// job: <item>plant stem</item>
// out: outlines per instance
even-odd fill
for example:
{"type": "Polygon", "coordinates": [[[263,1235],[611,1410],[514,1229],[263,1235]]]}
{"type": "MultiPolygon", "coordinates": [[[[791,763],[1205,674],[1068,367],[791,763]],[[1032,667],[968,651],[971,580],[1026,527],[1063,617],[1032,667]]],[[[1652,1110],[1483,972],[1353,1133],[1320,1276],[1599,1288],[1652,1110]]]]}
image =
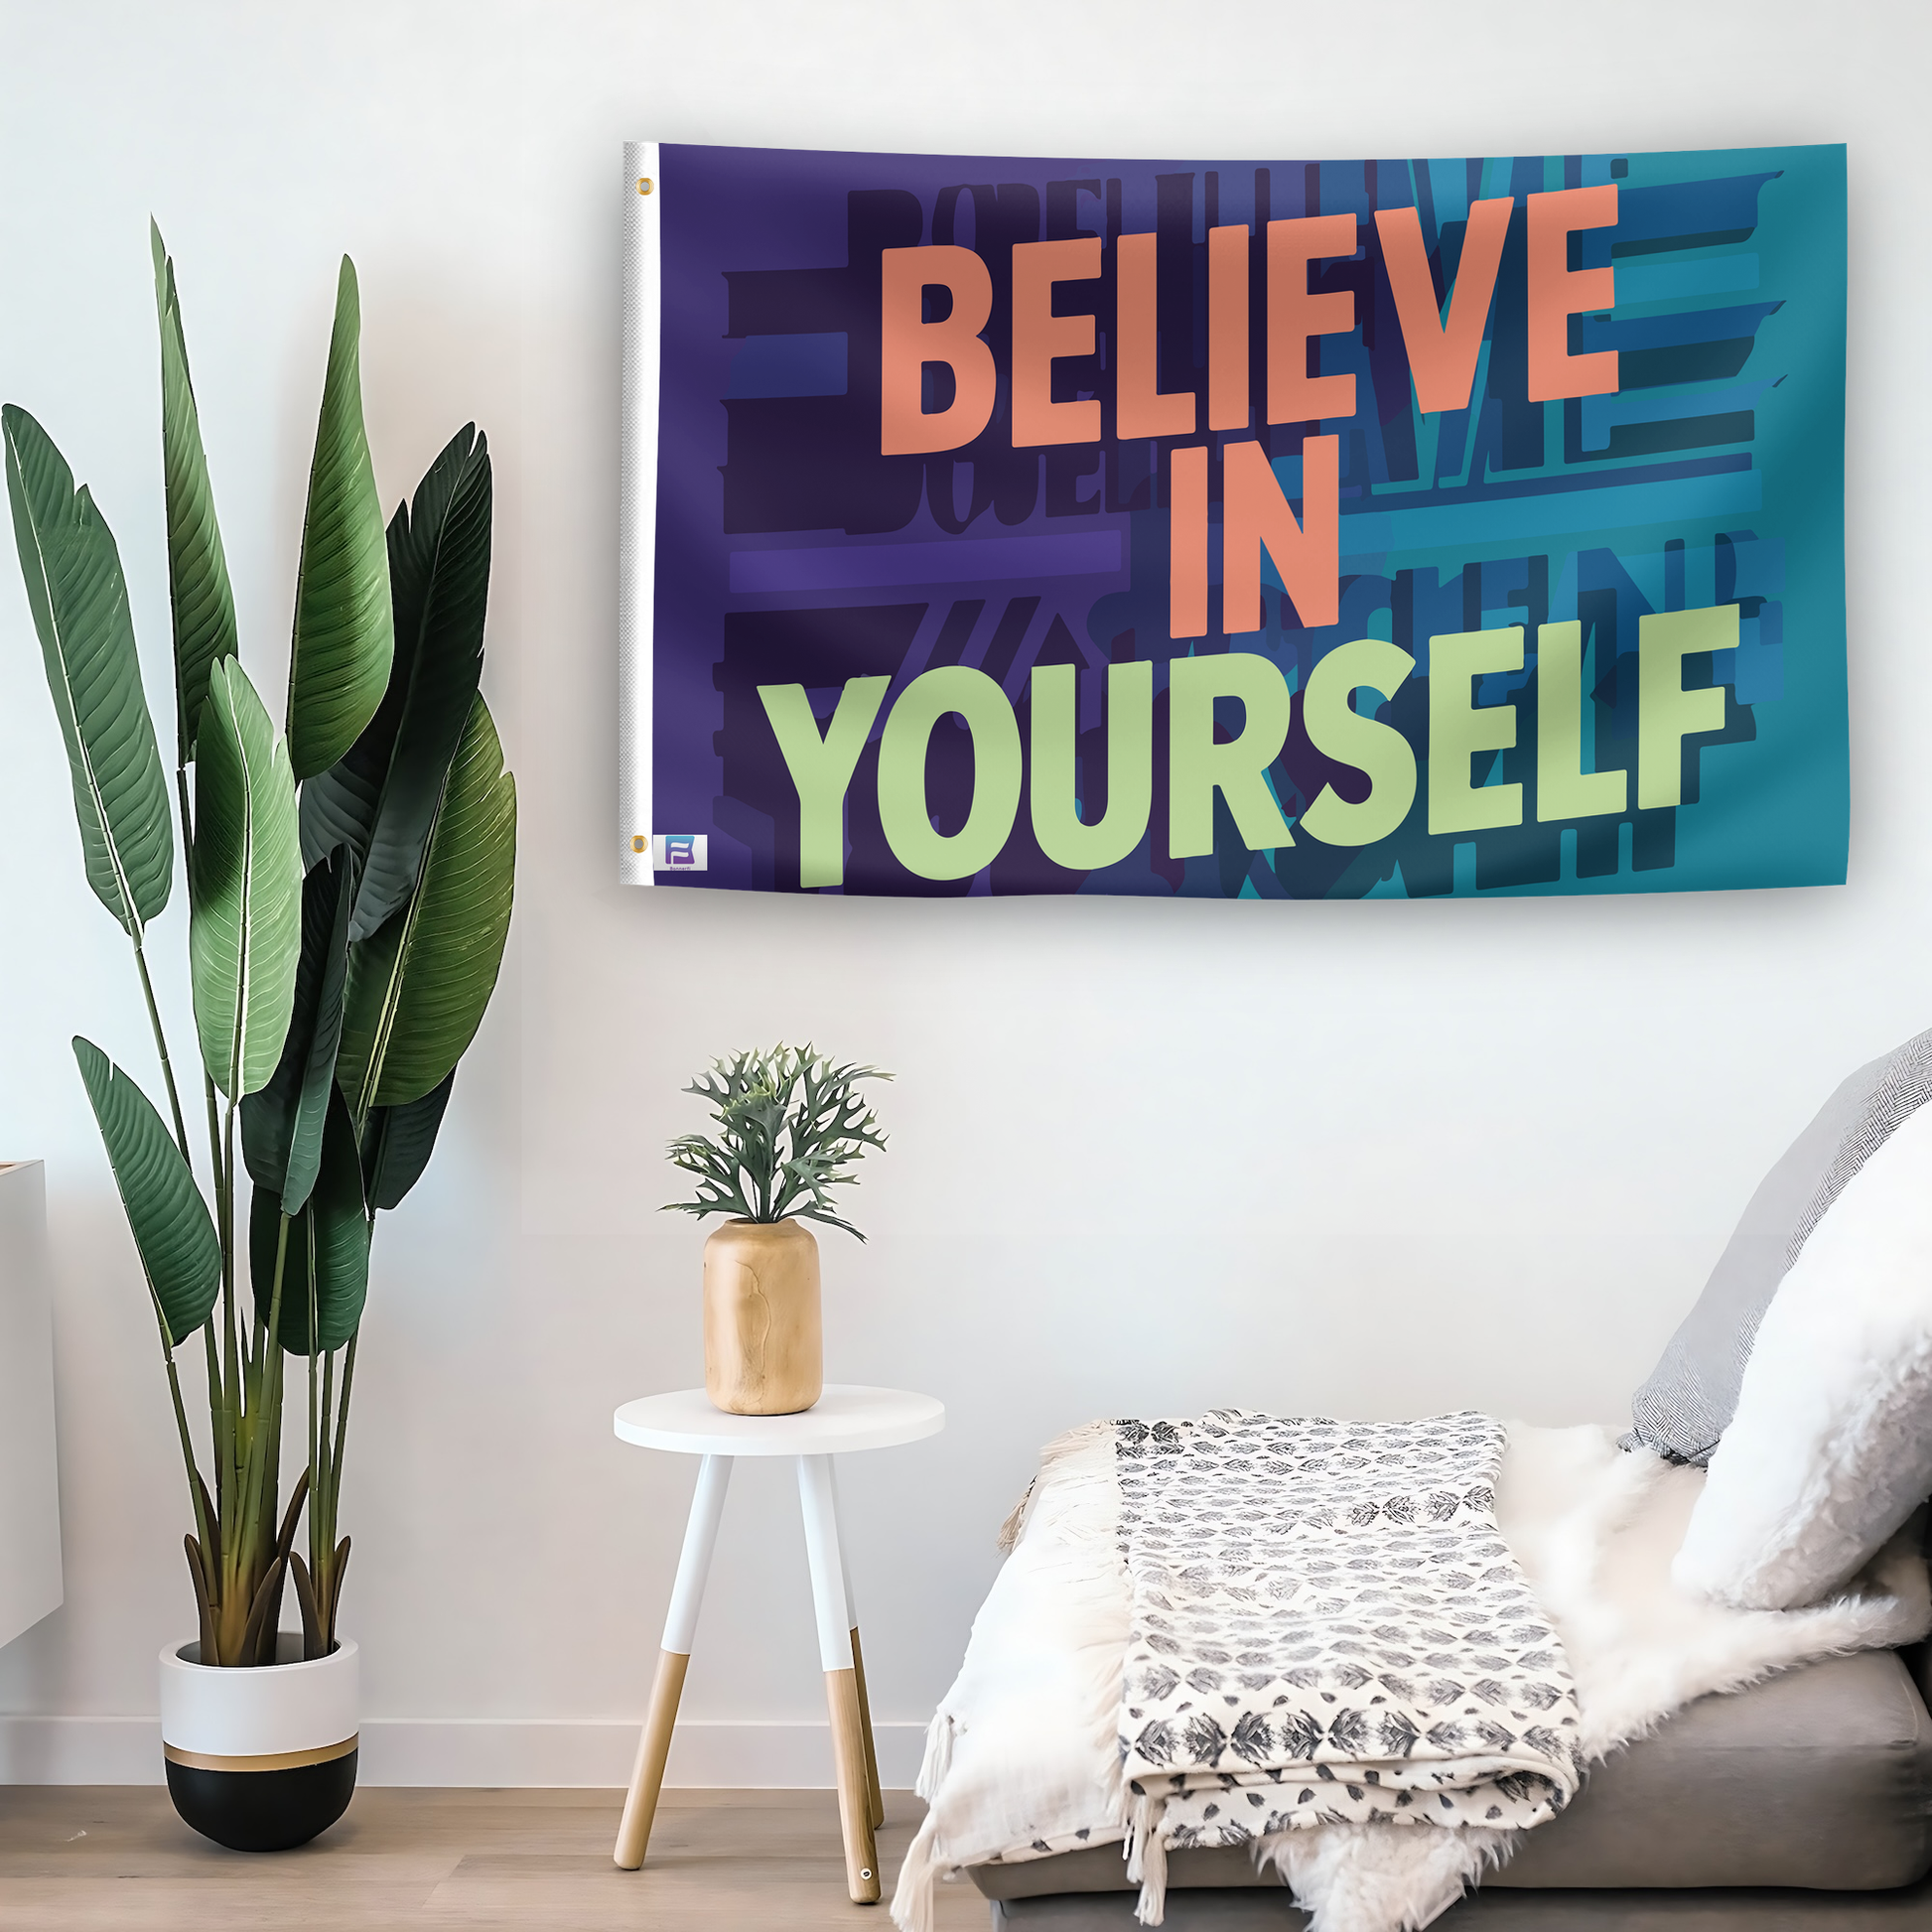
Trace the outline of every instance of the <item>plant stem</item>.
{"type": "Polygon", "coordinates": [[[164,1346],[164,1356],[181,1447],[189,1482],[192,1507],[205,1560],[210,1548],[209,1527],[203,1504],[201,1483],[180,1385],[179,1371],[171,1347],[164,1346]]]}
{"type": "MultiPolygon", "coordinates": [[[[247,1446],[248,1432],[234,1318],[233,1200],[231,1182],[232,1144],[234,1107],[231,1100],[227,1108],[225,1145],[217,1139],[215,1154],[218,1227],[222,1262],[222,1299],[223,1320],[222,1361],[223,1410],[227,1427],[232,1498],[238,1532],[240,1525],[239,1513],[243,1507],[242,1467],[247,1446]]],[[[224,1537],[224,1547],[239,1547],[240,1534],[224,1537]]],[[[211,1079],[208,1102],[212,1126],[215,1106],[211,1079]]]]}
{"type": "Polygon", "coordinates": [[[204,1491],[185,1409],[178,1368],[164,1311],[150,1287],[171,1396],[204,1565],[212,1547],[204,1501],[204,1491]]]}
{"type": "MultiPolygon", "coordinates": [[[[252,1468],[257,1494],[251,1499],[258,1515],[260,1476],[268,1460],[268,1440],[271,1435],[279,1436],[279,1431],[265,1425],[268,1421],[268,1400],[281,1351],[275,1339],[279,1334],[279,1318],[285,1274],[290,1218],[284,1214],[279,1217],[276,1258],[268,1318],[268,1338],[253,1365],[256,1432],[250,1446],[251,1453],[260,1446],[261,1451],[252,1468]]],[[[280,1421],[278,1403],[273,1410],[274,1421],[280,1421]]]]}
{"type": "MultiPolygon", "coordinates": [[[[213,1547],[204,1499],[204,1489],[185,1409],[178,1366],[166,1317],[157,1298],[155,1306],[166,1370],[204,1565],[213,1547]]],[[[192,1172],[192,1157],[170,1053],[145,955],[143,935],[134,939],[133,949],[142,991],[164,1077],[178,1148],[192,1172]]],[[[178,766],[177,783],[185,856],[188,852],[191,822],[185,767],[178,766]]],[[[211,1336],[207,1323],[203,1323],[204,1338],[211,1336]]],[[[210,1423],[213,1428],[213,1408],[210,1404],[210,1423]]]]}
{"type": "MultiPolygon", "coordinates": [[[[205,1326],[207,1380],[216,1486],[216,1508],[222,1524],[224,1548],[232,1525],[231,1510],[236,1488],[234,1392],[221,1373],[212,1320],[205,1326]]],[[[216,1229],[224,1226],[224,1195],[216,1090],[211,1075],[204,1071],[205,1103],[215,1202],[216,1229]]]]}
{"type": "Polygon", "coordinates": [[[234,1309],[234,1207],[232,1181],[235,1102],[230,1098],[224,1115],[221,1153],[220,1221],[220,1242],[222,1261],[223,1348],[224,1374],[231,1386],[238,1386],[240,1363],[238,1339],[234,1309]]]}
{"type": "Polygon", "coordinates": [[[342,1577],[337,1568],[337,1531],[341,1476],[354,1365],[357,1335],[351,1335],[344,1352],[344,1371],[336,1408],[336,1437],[334,1452],[330,1459],[329,1482],[325,1537],[329,1582],[323,1636],[326,1655],[336,1642],[336,1629],[342,1577]]]}
{"type": "MultiPolygon", "coordinates": [[[[359,1330],[349,1337],[345,1353],[344,1373],[337,1414],[337,1438],[332,1463],[332,1480],[339,1488],[357,1342],[359,1330]]],[[[335,1508],[335,1496],[332,1492],[332,1516],[335,1508]]]]}
{"type": "Polygon", "coordinates": [[[332,1416],[337,1400],[335,1385],[335,1352],[318,1350],[311,1354],[312,1374],[317,1352],[324,1358],[317,1429],[317,1459],[311,1478],[310,1542],[312,1576],[316,1583],[320,1606],[325,1612],[324,1636],[327,1640],[328,1564],[334,1545],[335,1507],[330,1434],[332,1416]]]}
{"type": "Polygon", "coordinates": [[[230,1487],[227,1469],[227,1445],[232,1434],[226,1427],[225,1397],[221,1381],[211,1316],[202,1327],[205,1350],[217,1518],[225,1529],[227,1501],[230,1487]]]}
{"type": "MultiPolygon", "coordinates": [[[[218,1620],[224,1664],[253,1661],[241,1657],[242,1640],[254,1599],[273,1555],[275,1494],[279,1442],[279,1347],[267,1346],[256,1357],[241,1385],[245,1398],[237,1504],[238,1530],[231,1555],[224,1547],[222,1601],[218,1620]],[[263,1513],[269,1518],[264,1538],[263,1513]]],[[[278,1235],[276,1265],[270,1301],[270,1322],[278,1323],[287,1246],[287,1220],[284,1216],[278,1235]]]]}
{"type": "Polygon", "coordinates": [[[206,1110],[210,1160],[216,1196],[218,1219],[223,1191],[219,1120],[216,1088],[211,1075],[205,1071],[204,1077],[206,1110]]]}
{"type": "MultiPolygon", "coordinates": [[[[313,1578],[314,1564],[315,1529],[318,1509],[323,1505],[323,1474],[319,1461],[319,1449],[326,1444],[326,1422],[318,1414],[318,1398],[316,1328],[317,1307],[313,1281],[310,1294],[307,1371],[308,1390],[308,1459],[310,1482],[309,1518],[311,1537],[311,1570],[313,1578]]],[[[327,1393],[325,1384],[323,1399],[326,1405],[327,1393]]]]}
{"type": "Polygon", "coordinates": [[[146,960],[142,940],[134,940],[134,955],[162,1069],[171,1110],[177,1143],[185,1162],[190,1160],[188,1138],[165,1035],[146,960]]]}

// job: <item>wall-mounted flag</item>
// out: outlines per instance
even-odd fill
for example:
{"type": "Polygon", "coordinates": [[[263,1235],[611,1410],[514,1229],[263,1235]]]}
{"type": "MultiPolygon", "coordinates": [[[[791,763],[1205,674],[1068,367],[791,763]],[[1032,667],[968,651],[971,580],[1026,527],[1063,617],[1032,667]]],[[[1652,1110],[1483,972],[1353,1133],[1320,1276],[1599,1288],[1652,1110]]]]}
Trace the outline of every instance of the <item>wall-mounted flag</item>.
{"type": "Polygon", "coordinates": [[[1362,162],[1053,161],[634,145],[626,150],[620,858],[626,880],[716,888],[898,895],[1084,893],[1273,897],[1588,893],[1830,884],[1846,876],[1848,783],[1843,513],[1846,200],[1844,148],[1362,162]]]}

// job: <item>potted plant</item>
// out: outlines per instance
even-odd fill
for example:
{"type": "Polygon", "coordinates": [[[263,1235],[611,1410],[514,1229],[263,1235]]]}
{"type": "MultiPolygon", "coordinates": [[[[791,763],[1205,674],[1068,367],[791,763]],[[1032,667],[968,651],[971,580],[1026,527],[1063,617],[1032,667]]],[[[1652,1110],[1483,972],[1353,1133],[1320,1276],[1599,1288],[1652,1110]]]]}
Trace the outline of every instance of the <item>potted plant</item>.
{"type": "Polygon", "coordinates": [[[873,1067],[834,1064],[809,1044],[796,1049],[781,1044],[717,1060],[684,1090],[707,1101],[718,1132],[678,1136],[668,1146],[672,1165],[696,1177],[695,1199],[664,1204],[667,1211],[731,1216],[707,1238],[702,1263],[707,1393],[718,1408],[732,1414],[774,1415],[809,1410],[823,1391],[823,1357],[818,1247],[804,1220],[818,1221],[866,1239],[859,1229],[833,1212],[830,1189],[857,1181],[856,1166],[868,1148],[883,1150],[888,1143],[857,1087],[860,1081],[893,1077],[873,1067]]]}
{"type": "Polygon", "coordinates": [[[166,531],[173,625],[177,747],[173,807],[145,695],[118,550],[104,519],[40,424],[16,405],[0,411],[8,491],[23,577],[66,749],[89,885],[128,934],[157,1052],[166,1119],[136,1080],[83,1037],[73,1045],[150,1290],[194,1523],[185,1540],[200,1635],[161,1657],[169,1789],[188,1823],[237,1850],[303,1843],[340,1817],[354,1786],[357,1647],[337,1632],[348,1538],[337,1536],[340,1485],[373,1223],[424,1172],[464,1052],[494,989],[514,889],[515,790],[479,685],[489,561],[491,481],[485,441],[466,426],[384,531],[360,409],[357,279],[343,260],[298,568],[284,735],[279,736],[238,658],[236,621],[189,370],[174,270],[156,230],[153,247],[161,351],[166,531]],[[176,812],[188,863],[189,950],[203,1092],[185,1104],[144,951],[173,886],[176,812]],[[287,1356],[301,1358],[308,1396],[307,1462],[282,1503],[280,1462],[287,1356]],[[198,1446],[181,1354],[202,1362],[207,1421],[198,1446]],[[280,1609],[292,1585],[302,1629],[280,1632],[280,1609]],[[200,1178],[190,1118],[207,1125],[200,1178]]]}

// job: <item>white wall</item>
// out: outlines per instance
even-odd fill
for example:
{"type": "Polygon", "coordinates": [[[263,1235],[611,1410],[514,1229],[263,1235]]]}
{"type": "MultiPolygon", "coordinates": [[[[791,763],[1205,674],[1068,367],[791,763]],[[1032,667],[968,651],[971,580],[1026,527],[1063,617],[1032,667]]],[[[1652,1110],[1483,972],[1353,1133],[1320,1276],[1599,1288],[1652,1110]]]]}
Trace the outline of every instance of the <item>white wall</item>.
{"type": "MultiPolygon", "coordinates": [[[[896,1140],[859,1198],[870,1246],[825,1238],[832,1375],[933,1390],[952,1416],[938,1442],[854,1461],[845,1475],[875,1700],[898,1778],[996,1563],[990,1541],[1043,1438],[1094,1413],[1179,1412],[1226,1402],[1385,1416],[1471,1404],[1545,1420],[1615,1418],[1709,1269],[1754,1179],[1845,1070],[1930,1023],[1925,537],[1924,11],[1904,4],[1312,5],[839,4],[29,5],[0,9],[0,391],[46,421],[119,532],[154,692],[167,690],[149,210],[173,246],[249,664],[277,690],[337,252],[362,271],[365,386],[379,483],[392,502],[467,417],[489,431],[500,492],[487,685],[521,788],[521,873],[510,960],[428,1180],[381,1230],[343,1515],[355,1538],[345,1619],[364,1645],[372,1777],[621,1779],[645,1688],[692,1468],[611,1440],[617,1401],[700,1378],[696,1226],[652,1211],[671,1189],[660,1147],[695,1118],[676,1088],[713,1049],[803,1035],[897,1070],[882,1107],[896,1140]],[[1484,903],[865,902],[624,891],[612,876],[620,141],[637,135],[696,141],[1026,153],[1448,154],[1852,141],[1850,554],[1855,790],[1853,884],[1833,892],[1484,903]]],[[[83,890],[56,732],[12,567],[0,572],[0,1157],[46,1156],[57,1282],[68,1604],[0,1656],[2,1776],[153,1776],[154,1652],[192,1624],[179,1541],[187,1520],[146,1302],[66,1041],[80,1029],[146,1073],[145,1029],[117,930],[83,890]]],[[[794,1505],[776,1469],[743,1470],[687,1693],[686,1781],[830,1780],[812,1725],[822,1712],[794,1505]]],[[[188,1045],[179,905],[156,936],[179,1042],[188,1045]]]]}

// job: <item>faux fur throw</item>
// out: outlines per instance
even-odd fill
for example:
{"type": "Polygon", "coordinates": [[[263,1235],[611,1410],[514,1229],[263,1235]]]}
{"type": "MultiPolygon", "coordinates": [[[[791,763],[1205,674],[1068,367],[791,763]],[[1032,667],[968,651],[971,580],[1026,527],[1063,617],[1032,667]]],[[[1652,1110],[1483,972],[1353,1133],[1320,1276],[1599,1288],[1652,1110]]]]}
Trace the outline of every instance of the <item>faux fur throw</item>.
{"type": "Polygon", "coordinates": [[[1168,1851],[1239,1844],[1315,1825],[1374,1824],[1525,1830],[1561,1812],[1582,1778],[1577,1700],[1561,1647],[1495,1522],[1495,1488],[1506,1436],[1502,1424],[1475,1411],[1400,1423],[1346,1423],[1219,1410],[1196,1421],[1112,1424],[1121,1546],[1131,1592],[1118,1746],[1132,1802],[1129,1875],[1143,1879],[1142,1919],[1159,1924],[1168,1851]]]}

